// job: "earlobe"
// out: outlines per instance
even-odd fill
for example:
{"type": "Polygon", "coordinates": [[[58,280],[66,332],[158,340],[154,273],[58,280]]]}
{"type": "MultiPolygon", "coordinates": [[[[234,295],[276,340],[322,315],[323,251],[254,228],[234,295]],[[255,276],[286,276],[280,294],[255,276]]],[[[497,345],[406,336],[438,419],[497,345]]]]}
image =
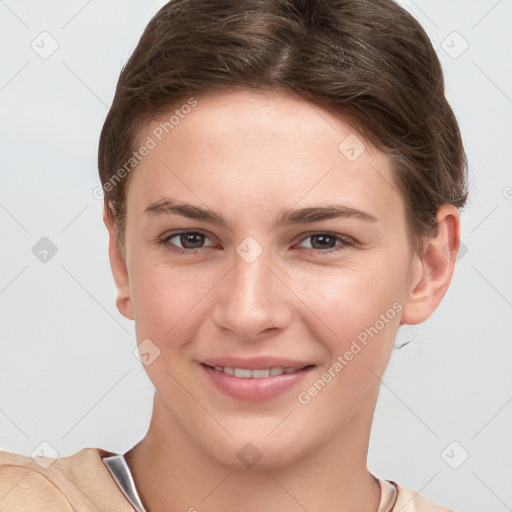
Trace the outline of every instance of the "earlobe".
{"type": "Polygon", "coordinates": [[[134,319],[132,299],[131,298],[129,276],[126,263],[117,245],[114,224],[114,218],[112,208],[106,199],[104,203],[103,219],[109,234],[109,256],[111,268],[117,290],[116,306],[121,314],[130,320],[134,319]]]}
{"type": "Polygon", "coordinates": [[[438,231],[436,236],[425,241],[423,256],[415,255],[411,267],[409,289],[404,305],[401,324],[415,325],[425,321],[431,316],[440,303],[447,291],[453,275],[455,262],[460,243],[460,217],[456,206],[445,204],[439,208],[436,216],[438,225],[438,231]]]}

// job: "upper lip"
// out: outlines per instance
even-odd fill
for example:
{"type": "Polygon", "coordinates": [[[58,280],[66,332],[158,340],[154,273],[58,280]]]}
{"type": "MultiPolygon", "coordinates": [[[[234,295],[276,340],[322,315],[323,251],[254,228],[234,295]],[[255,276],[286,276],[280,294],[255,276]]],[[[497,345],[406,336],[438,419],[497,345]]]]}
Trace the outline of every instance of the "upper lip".
{"type": "Polygon", "coordinates": [[[313,364],[310,362],[284,358],[269,356],[264,357],[246,358],[227,357],[211,358],[202,360],[201,363],[214,367],[216,366],[255,370],[257,369],[286,368],[295,368],[300,369],[313,364]]]}

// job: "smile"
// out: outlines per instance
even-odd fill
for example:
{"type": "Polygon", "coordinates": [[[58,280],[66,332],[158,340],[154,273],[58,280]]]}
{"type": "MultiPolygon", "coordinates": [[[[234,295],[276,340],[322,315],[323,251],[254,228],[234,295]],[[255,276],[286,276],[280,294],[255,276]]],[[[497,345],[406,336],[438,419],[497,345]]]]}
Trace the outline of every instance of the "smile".
{"type": "Polygon", "coordinates": [[[249,369],[228,367],[214,366],[214,369],[217,371],[226,373],[226,374],[240,378],[264,378],[278,376],[284,374],[290,374],[295,373],[301,370],[301,368],[286,368],[278,367],[263,369],[249,369]]]}
{"type": "Polygon", "coordinates": [[[233,366],[210,365],[203,363],[199,365],[204,373],[207,382],[216,391],[229,398],[244,402],[264,402],[278,397],[295,388],[316,365],[309,365],[300,367],[282,366],[275,366],[264,368],[254,367],[250,369],[233,366]]]}

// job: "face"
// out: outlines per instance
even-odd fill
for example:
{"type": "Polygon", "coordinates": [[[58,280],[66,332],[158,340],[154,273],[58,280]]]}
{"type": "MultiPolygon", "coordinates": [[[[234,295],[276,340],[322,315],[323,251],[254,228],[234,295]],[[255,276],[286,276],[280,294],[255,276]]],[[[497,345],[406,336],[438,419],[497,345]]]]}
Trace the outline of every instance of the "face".
{"type": "Polygon", "coordinates": [[[126,254],[126,297],[117,303],[124,315],[135,320],[138,344],[144,341],[149,363],[145,368],[156,389],[155,414],[188,433],[189,439],[215,460],[238,468],[246,454],[266,467],[290,462],[334,441],[353,428],[365,403],[374,399],[412,288],[420,267],[407,242],[404,202],[395,185],[389,159],[362,140],[346,122],[294,96],[277,93],[259,94],[245,91],[219,93],[201,96],[167,135],[161,128],[162,119],[154,121],[139,132],[137,148],[152,138],[156,143],[132,173],[127,191],[126,254]]]}

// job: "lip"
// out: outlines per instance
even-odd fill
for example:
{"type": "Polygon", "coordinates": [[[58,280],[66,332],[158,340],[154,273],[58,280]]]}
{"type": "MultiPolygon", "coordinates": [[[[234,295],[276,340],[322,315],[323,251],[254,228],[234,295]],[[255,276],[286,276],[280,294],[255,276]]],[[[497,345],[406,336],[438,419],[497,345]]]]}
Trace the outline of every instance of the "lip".
{"type": "Polygon", "coordinates": [[[313,365],[313,363],[306,361],[302,361],[271,356],[259,356],[261,357],[247,358],[241,358],[229,357],[205,359],[199,362],[212,367],[217,366],[248,369],[252,370],[259,369],[268,369],[276,367],[289,368],[302,368],[313,365]]]}
{"type": "Polygon", "coordinates": [[[208,380],[216,389],[225,395],[238,401],[256,403],[270,400],[290,390],[302,381],[305,377],[315,366],[307,363],[283,359],[263,358],[244,360],[228,358],[209,360],[200,364],[200,369],[205,373],[208,380]],[[268,369],[274,367],[302,368],[295,373],[259,378],[244,378],[236,377],[214,369],[213,366],[224,366],[249,369],[268,369]]]}

